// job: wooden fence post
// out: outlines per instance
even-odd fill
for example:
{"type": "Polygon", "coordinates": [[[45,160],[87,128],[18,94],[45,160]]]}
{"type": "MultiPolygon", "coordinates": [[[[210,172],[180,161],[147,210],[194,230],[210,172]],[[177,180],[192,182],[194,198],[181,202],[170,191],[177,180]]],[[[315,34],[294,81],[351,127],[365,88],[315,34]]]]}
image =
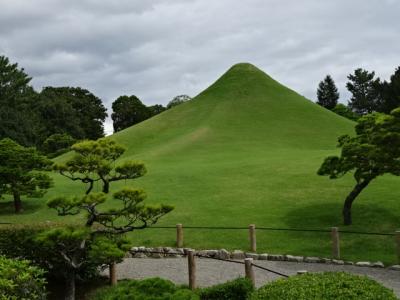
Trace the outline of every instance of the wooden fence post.
{"type": "Polygon", "coordinates": [[[245,264],[245,277],[249,279],[252,283],[254,287],[255,285],[255,277],[253,267],[253,259],[251,258],[245,258],[244,262],[245,264]]]}
{"type": "Polygon", "coordinates": [[[250,224],[249,227],[249,231],[250,247],[250,251],[255,252],[256,252],[257,249],[256,244],[256,237],[255,224],[250,224]]]}
{"type": "Polygon", "coordinates": [[[188,269],[189,283],[189,287],[192,291],[193,290],[196,288],[196,267],[195,256],[195,252],[194,250],[190,250],[187,252],[188,256],[188,269]]]}
{"type": "Polygon", "coordinates": [[[339,231],[338,227],[332,227],[331,229],[332,247],[332,257],[335,259],[340,259],[340,246],[339,231]]]}
{"type": "Polygon", "coordinates": [[[116,270],[116,266],[115,262],[114,262],[109,265],[109,273],[110,285],[114,286],[115,285],[117,284],[117,277],[116,270]]]}
{"type": "Polygon", "coordinates": [[[396,251],[398,263],[400,264],[400,230],[398,230],[395,232],[396,246],[396,251]]]}
{"type": "Polygon", "coordinates": [[[176,224],[176,244],[177,248],[182,248],[183,246],[183,231],[182,224],[176,224]]]}

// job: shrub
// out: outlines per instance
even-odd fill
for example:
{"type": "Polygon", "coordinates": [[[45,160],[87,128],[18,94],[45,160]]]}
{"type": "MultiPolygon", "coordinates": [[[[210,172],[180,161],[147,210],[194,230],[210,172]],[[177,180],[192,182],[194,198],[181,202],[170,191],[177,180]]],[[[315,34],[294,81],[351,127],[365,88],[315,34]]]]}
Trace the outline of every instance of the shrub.
{"type": "Polygon", "coordinates": [[[200,298],[195,293],[188,289],[183,287],[178,287],[170,281],[159,278],[152,278],[144,280],[132,280],[119,282],[117,286],[103,288],[97,291],[92,299],[95,300],[197,300],[200,298]]]}
{"type": "Polygon", "coordinates": [[[254,290],[253,286],[250,280],[243,278],[238,278],[238,279],[221,284],[206,288],[199,291],[200,299],[203,300],[246,300],[254,290]]]}
{"type": "Polygon", "coordinates": [[[37,267],[31,265],[29,261],[23,260],[8,259],[3,256],[0,256],[0,300],[35,300],[46,299],[46,293],[45,286],[46,282],[44,278],[44,271],[37,267]]]}
{"type": "MultiPolygon", "coordinates": [[[[51,223],[45,223],[25,225],[2,225],[0,228],[0,255],[3,255],[9,258],[19,258],[26,259],[38,266],[46,270],[48,276],[57,279],[63,278],[65,274],[63,273],[67,266],[62,258],[58,255],[53,255],[56,250],[39,243],[36,238],[39,234],[47,230],[65,226],[65,225],[53,222],[51,223]]],[[[94,262],[89,262],[84,267],[77,275],[79,279],[84,280],[92,278],[98,275],[98,263],[94,262]]]]}
{"type": "Polygon", "coordinates": [[[324,273],[319,273],[299,275],[291,277],[287,279],[280,279],[264,286],[254,293],[251,300],[277,300],[279,299],[294,300],[324,299],[329,300],[349,300],[353,299],[362,300],[386,300],[397,299],[393,292],[368,277],[354,275],[342,272],[337,273],[333,272],[328,272],[324,273]]]}

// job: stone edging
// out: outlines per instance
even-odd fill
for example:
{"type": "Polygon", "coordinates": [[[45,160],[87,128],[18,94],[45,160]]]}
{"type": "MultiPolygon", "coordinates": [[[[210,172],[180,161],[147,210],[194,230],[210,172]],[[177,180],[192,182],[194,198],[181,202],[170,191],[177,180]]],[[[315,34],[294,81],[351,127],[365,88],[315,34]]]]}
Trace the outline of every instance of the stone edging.
{"type": "MultiPolygon", "coordinates": [[[[325,258],[315,257],[299,256],[275,254],[267,254],[265,253],[261,254],[246,252],[239,250],[235,250],[231,252],[224,249],[218,250],[200,250],[196,251],[196,254],[213,258],[224,259],[242,260],[245,258],[252,258],[256,260],[283,261],[309,263],[322,263],[338,265],[352,265],[362,267],[385,268],[384,264],[380,261],[374,262],[363,261],[357,262],[347,261],[325,258]]],[[[194,250],[190,248],[179,248],[165,247],[147,248],[142,246],[140,247],[134,247],[126,254],[125,258],[166,258],[181,257],[185,255],[188,250],[194,250]],[[150,253],[152,252],[159,252],[157,253],[150,253]]],[[[400,265],[386,266],[387,269],[392,270],[400,271],[400,265]]]]}

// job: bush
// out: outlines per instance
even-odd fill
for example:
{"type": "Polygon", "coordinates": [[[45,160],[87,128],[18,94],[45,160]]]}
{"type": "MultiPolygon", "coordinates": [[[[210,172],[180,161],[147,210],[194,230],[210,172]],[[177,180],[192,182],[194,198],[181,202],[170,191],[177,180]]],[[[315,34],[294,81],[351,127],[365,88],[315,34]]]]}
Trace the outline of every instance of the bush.
{"type": "Polygon", "coordinates": [[[57,133],[59,134],[54,134],[48,137],[44,142],[42,146],[42,148],[43,152],[52,158],[62,154],[68,151],[73,144],[77,142],[76,141],[75,139],[69,135],[65,133],[61,134],[57,133]]]}
{"type": "Polygon", "coordinates": [[[238,279],[221,284],[206,288],[199,291],[200,299],[203,300],[246,300],[254,290],[253,286],[250,280],[243,278],[238,278],[238,279]]]}
{"type": "Polygon", "coordinates": [[[46,293],[45,286],[46,282],[44,278],[44,271],[37,267],[31,265],[29,261],[23,260],[8,259],[3,256],[0,256],[0,300],[35,300],[46,299],[46,293]]]}
{"type": "Polygon", "coordinates": [[[178,287],[170,281],[159,278],[151,278],[144,280],[132,280],[119,282],[118,285],[101,289],[94,294],[93,300],[197,300],[200,298],[195,293],[188,289],[183,287],[178,287]]]}
{"type": "Polygon", "coordinates": [[[354,275],[342,272],[337,273],[332,272],[308,274],[294,276],[287,279],[280,279],[264,286],[254,293],[251,299],[254,300],[265,300],[263,299],[274,300],[282,299],[289,300],[307,300],[311,299],[342,300],[349,300],[353,299],[362,300],[386,300],[397,299],[393,292],[368,277],[354,275]]]}
{"type": "MultiPolygon", "coordinates": [[[[65,275],[63,270],[66,270],[67,266],[62,257],[54,253],[56,250],[39,243],[36,238],[39,234],[47,230],[65,226],[66,225],[55,223],[41,223],[43,224],[29,225],[2,225],[0,228],[0,255],[3,255],[9,258],[19,258],[26,259],[30,261],[41,268],[46,270],[49,277],[56,279],[63,279],[65,275]]],[[[98,263],[94,262],[90,262],[83,266],[82,270],[77,275],[78,279],[83,280],[90,279],[98,275],[98,263]]]]}

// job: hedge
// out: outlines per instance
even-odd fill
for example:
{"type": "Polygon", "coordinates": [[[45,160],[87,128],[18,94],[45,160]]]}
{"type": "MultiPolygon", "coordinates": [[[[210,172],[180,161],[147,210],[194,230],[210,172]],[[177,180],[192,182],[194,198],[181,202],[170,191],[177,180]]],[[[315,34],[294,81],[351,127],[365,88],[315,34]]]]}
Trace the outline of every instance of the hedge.
{"type": "Polygon", "coordinates": [[[324,273],[318,273],[299,275],[291,277],[287,279],[280,279],[270,283],[262,287],[252,295],[251,300],[276,300],[280,299],[291,300],[308,300],[313,299],[336,300],[393,300],[397,299],[393,292],[375,281],[365,276],[359,276],[341,272],[326,272],[324,273]]]}

